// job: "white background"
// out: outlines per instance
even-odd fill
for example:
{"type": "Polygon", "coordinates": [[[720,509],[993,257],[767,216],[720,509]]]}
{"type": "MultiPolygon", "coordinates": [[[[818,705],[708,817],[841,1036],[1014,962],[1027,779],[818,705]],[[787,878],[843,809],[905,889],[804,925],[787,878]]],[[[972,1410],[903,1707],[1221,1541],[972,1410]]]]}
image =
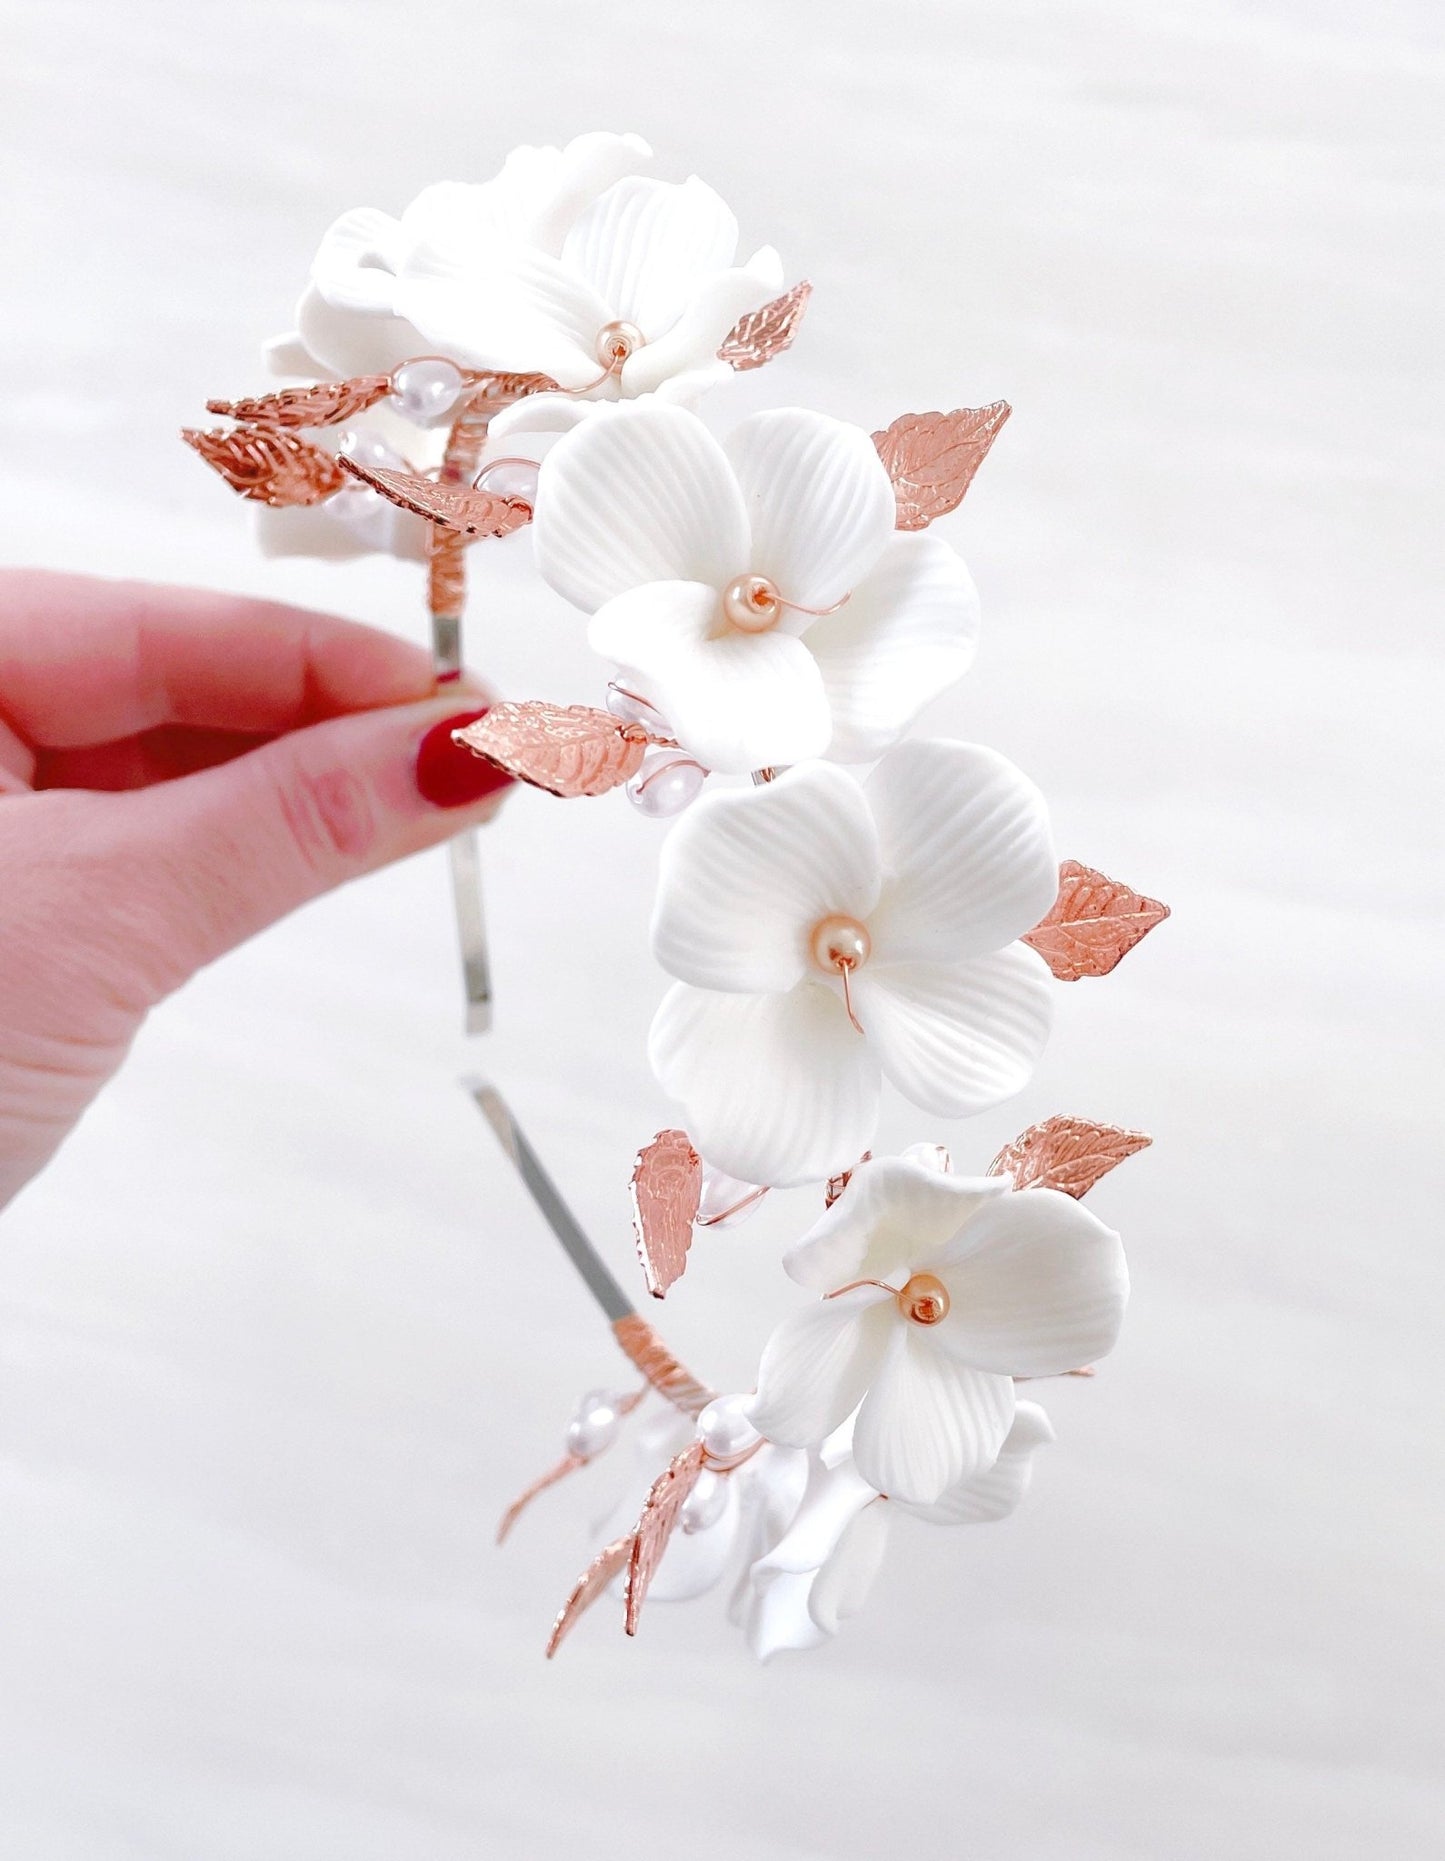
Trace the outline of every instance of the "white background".
{"type": "MultiPolygon", "coordinates": [[[[8,0],[0,72],[4,226],[0,544],[6,558],[217,584],[328,606],[421,636],[419,572],[380,560],[337,568],[260,560],[245,512],[173,437],[210,396],[259,388],[258,340],[284,325],[322,228],[348,205],[400,206],[429,179],[484,179],[512,144],[604,126],[647,134],[668,176],[699,170],[817,294],[793,356],[721,393],[713,417],[793,399],[878,427],[901,411],[1009,398],[1016,414],[947,535],[966,551],[986,601],[980,667],[929,721],[1006,750],[1051,794],[1061,848],[1172,902],[1175,916],[1110,979],[1062,990],[1052,1049],[1025,1096],[967,1128],[929,1129],[895,1106],[883,1141],[946,1136],[967,1168],[1031,1120],[1061,1109],[1148,1128],[1157,1141],[1091,1198],[1128,1239],[1137,1288],[1123,1345],[1096,1381],[1047,1389],[1060,1438],[1014,1522],[957,1534],[900,1525],[872,1608],[829,1650],[756,1669],[712,1600],[650,1611],[634,1643],[602,1604],[550,1667],[540,1650],[610,1476],[543,1503],[500,1554],[490,1539],[500,1505],[554,1454],[576,1391],[620,1374],[608,1336],[454,1080],[467,1063],[440,854],[320,902],[202,977],[153,1019],[122,1078],[0,1226],[0,1855],[20,1861],[468,1861],[471,1857],[1085,1861],[1438,1856],[1443,1847],[1439,1064],[1439,328],[1445,35],[1428,0],[787,4],[183,4],[8,0]]],[[[502,1022],[484,1056],[624,1276],[628,1163],[666,1113],[642,1061],[645,1024],[661,985],[643,942],[658,832],[617,799],[569,806],[524,793],[487,838],[502,1022]]],[[[814,1212],[800,1191],[736,1234],[705,1241],[665,1312],[669,1337],[710,1381],[745,1384],[766,1330],[793,1297],[775,1254],[814,1212]]],[[[532,580],[526,540],[476,553],[475,658],[511,695],[596,696],[577,617],[532,580]]]]}

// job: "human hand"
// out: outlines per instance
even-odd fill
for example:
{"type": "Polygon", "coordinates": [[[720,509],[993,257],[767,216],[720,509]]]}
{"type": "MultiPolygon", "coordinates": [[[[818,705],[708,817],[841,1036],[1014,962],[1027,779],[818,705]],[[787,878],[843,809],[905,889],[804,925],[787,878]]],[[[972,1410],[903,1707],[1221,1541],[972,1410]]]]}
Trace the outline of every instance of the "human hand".
{"type": "Polygon", "coordinates": [[[0,1207],[44,1164],[121,1061],[147,1011],[204,965],[310,898],[491,816],[508,778],[450,743],[450,729],[486,708],[474,686],[435,696],[430,663],[423,651],[361,624],[232,596],[31,571],[0,572],[0,1207]]]}

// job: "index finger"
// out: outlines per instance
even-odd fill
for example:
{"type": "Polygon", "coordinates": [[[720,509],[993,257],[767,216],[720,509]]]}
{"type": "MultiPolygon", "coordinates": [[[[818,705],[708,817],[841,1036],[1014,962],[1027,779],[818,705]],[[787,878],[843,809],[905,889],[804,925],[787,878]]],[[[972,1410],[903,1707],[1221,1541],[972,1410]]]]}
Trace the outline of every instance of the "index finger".
{"type": "Polygon", "coordinates": [[[0,573],[0,718],[31,745],[64,748],[118,739],[171,723],[273,735],[341,714],[419,699],[434,689],[430,660],[422,649],[366,625],[280,604],[212,592],[27,570],[0,573]]]}

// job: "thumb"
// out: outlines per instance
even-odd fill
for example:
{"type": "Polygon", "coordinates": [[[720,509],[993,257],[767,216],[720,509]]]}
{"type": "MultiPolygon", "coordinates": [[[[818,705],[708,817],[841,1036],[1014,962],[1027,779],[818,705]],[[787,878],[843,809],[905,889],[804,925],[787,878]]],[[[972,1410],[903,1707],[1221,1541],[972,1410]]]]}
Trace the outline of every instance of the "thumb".
{"type": "Polygon", "coordinates": [[[201,967],[310,899],[365,873],[441,841],[494,813],[512,778],[450,742],[450,732],[483,713],[485,705],[458,712],[456,692],[449,698],[343,716],[274,740],[232,761],[179,780],[112,797],[107,830],[119,919],[137,931],[150,992],[159,999],[201,967]]]}

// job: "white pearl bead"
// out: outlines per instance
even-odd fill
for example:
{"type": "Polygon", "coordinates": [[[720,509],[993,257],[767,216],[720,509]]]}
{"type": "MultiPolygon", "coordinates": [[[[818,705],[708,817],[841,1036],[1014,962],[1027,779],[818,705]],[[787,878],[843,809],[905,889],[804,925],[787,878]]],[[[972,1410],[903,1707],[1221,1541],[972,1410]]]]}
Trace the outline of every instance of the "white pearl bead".
{"type": "Polygon", "coordinates": [[[683,750],[668,748],[651,748],[645,754],[637,772],[626,785],[627,797],[639,811],[650,818],[662,818],[679,813],[696,800],[708,773],[683,750]]]}
{"type": "Polygon", "coordinates": [[[770,630],[779,620],[782,604],[776,587],[768,578],[760,575],[746,575],[734,579],[724,590],[722,600],[724,616],[732,626],[744,632],[757,633],[770,630]]]}
{"type": "Polygon", "coordinates": [[[599,361],[610,370],[618,368],[644,344],[645,339],[640,329],[630,322],[619,320],[607,323],[598,333],[595,352],[599,361]]]}
{"type": "Polygon", "coordinates": [[[566,1440],[567,1451],[581,1459],[588,1460],[603,1452],[613,1444],[620,1430],[621,1420],[616,1397],[610,1391],[594,1390],[584,1395],[567,1429],[566,1440]]]}
{"type": "Polygon", "coordinates": [[[403,364],[392,375],[391,402],[405,418],[423,426],[436,423],[453,411],[465,385],[461,371],[451,361],[438,357],[423,357],[403,364]]]}
{"type": "MultiPolygon", "coordinates": [[[[362,541],[376,548],[387,548],[394,521],[395,507],[364,483],[348,478],[345,484],[326,501],[325,509],[362,541]]],[[[365,429],[343,431],[337,451],[373,469],[405,469],[405,461],[393,448],[365,429]]]]}
{"type": "Polygon", "coordinates": [[[761,1438],[744,1412],[752,1397],[739,1393],[716,1398],[703,1409],[698,1418],[698,1434],[709,1454],[719,1460],[731,1460],[754,1446],[761,1438]]]}
{"type": "Polygon", "coordinates": [[[636,722],[642,724],[653,736],[666,737],[673,734],[670,724],[655,707],[642,697],[614,682],[608,685],[606,707],[610,714],[623,722],[636,722]]]}
{"type": "Polygon", "coordinates": [[[405,469],[406,462],[398,452],[377,434],[363,427],[344,429],[338,439],[338,452],[371,469],[405,469]]]}
{"type": "Polygon", "coordinates": [[[717,1472],[704,1468],[684,1503],[679,1516],[679,1523],[683,1533],[694,1534],[707,1530],[718,1523],[726,1509],[727,1490],[725,1481],[717,1472]]]}
{"type": "Polygon", "coordinates": [[[821,920],[811,934],[810,948],[813,959],[820,969],[836,970],[846,967],[855,969],[867,961],[871,951],[871,939],[865,925],[860,920],[837,913],[821,920]]]}
{"type": "Polygon", "coordinates": [[[697,1220],[715,1228],[723,1228],[740,1224],[756,1211],[763,1199],[758,1186],[732,1176],[710,1164],[704,1164],[697,1220]]]}

